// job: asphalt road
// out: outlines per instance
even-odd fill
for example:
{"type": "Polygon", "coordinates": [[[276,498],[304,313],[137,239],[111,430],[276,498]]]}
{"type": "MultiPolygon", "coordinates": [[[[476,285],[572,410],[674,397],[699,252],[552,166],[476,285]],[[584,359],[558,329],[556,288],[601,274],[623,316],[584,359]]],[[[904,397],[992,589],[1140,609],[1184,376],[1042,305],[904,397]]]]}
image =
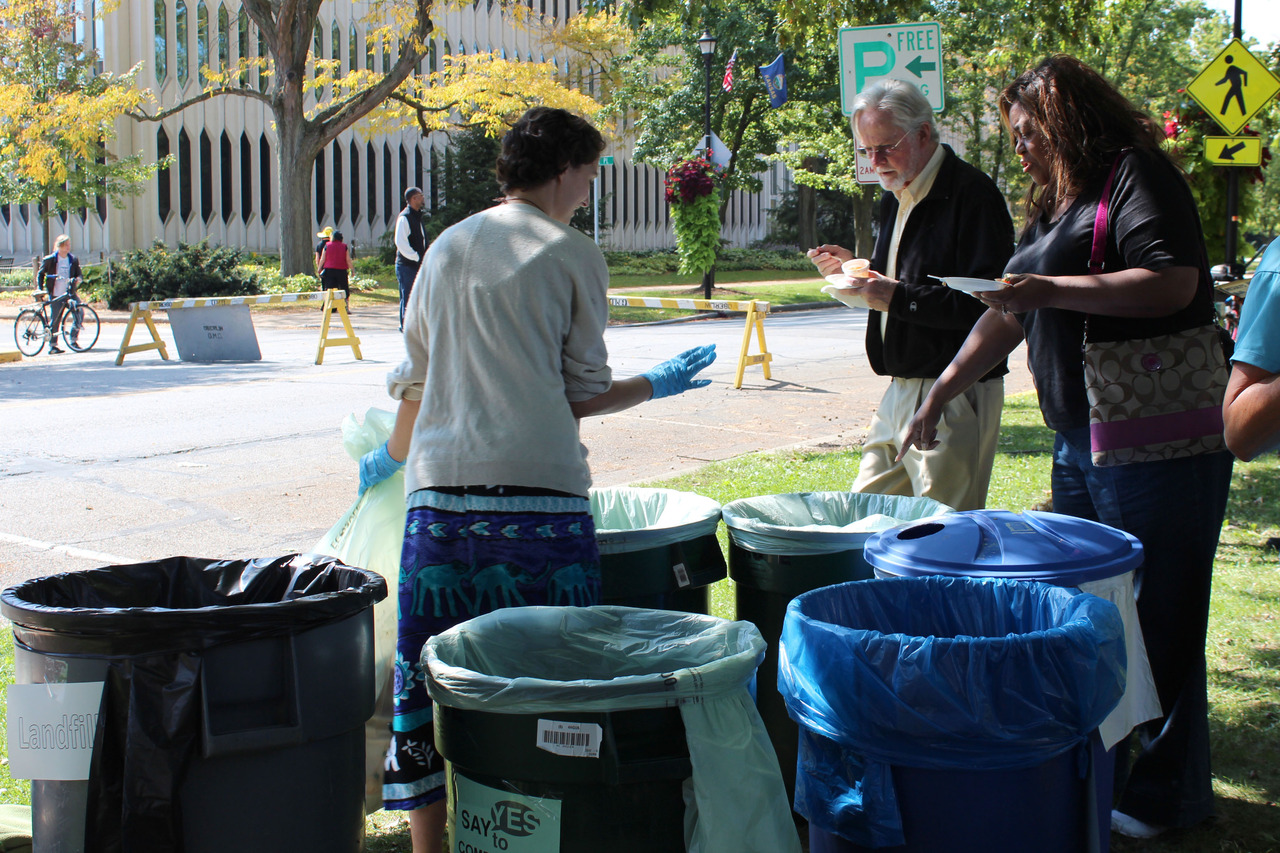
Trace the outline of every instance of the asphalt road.
{"type": "MultiPolygon", "coordinates": [[[[200,364],[161,360],[157,352],[130,354],[119,368],[113,364],[124,330],[119,316],[107,315],[100,341],[91,353],[38,356],[0,366],[0,586],[63,571],[178,555],[232,558],[276,556],[310,549],[356,498],[357,468],[342,446],[340,424],[346,416],[362,417],[369,408],[392,409],[383,378],[404,352],[393,307],[358,310],[354,320],[365,359],[357,361],[349,349],[328,349],[323,366],[314,365],[320,312],[254,314],[262,362],[200,364]]],[[[645,482],[744,453],[802,445],[842,448],[859,442],[886,382],[869,371],[862,346],[866,312],[839,308],[771,315],[765,322],[767,345],[773,356],[771,381],[758,366],[748,367],[742,389],[732,387],[743,330],[742,318],[610,328],[606,337],[616,375],[631,376],[690,346],[715,342],[720,359],[704,373],[712,386],[584,423],[582,433],[597,486],[645,482]]],[[[1009,391],[1030,388],[1021,353],[1014,355],[1009,391]]],[[[0,325],[7,337],[12,322],[0,311],[0,325]]]]}

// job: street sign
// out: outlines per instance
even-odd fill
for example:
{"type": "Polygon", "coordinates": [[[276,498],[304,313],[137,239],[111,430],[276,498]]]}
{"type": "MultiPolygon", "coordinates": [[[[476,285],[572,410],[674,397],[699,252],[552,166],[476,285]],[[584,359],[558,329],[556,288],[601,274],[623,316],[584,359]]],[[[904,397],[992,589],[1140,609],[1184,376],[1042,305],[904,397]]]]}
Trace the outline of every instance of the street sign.
{"type": "Polygon", "coordinates": [[[944,110],[941,34],[940,23],[917,23],[841,28],[838,34],[839,66],[842,111],[846,115],[852,114],[852,103],[857,94],[877,80],[888,77],[918,86],[936,113],[944,110]]]}
{"type": "MultiPolygon", "coordinates": [[[[940,23],[918,23],[842,28],[838,32],[839,72],[842,112],[851,116],[853,100],[860,92],[882,78],[893,78],[918,87],[936,113],[945,107],[942,67],[941,31],[940,23]]],[[[867,184],[878,182],[871,161],[866,157],[856,156],[857,182],[867,184]]]]}
{"type": "Polygon", "coordinates": [[[1262,142],[1260,137],[1247,136],[1243,137],[1217,136],[1206,136],[1204,140],[1205,144],[1205,157],[1211,163],[1222,166],[1261,166],[1262,142]]]}
{"type": "Polygon", "coordinates": [[[1229,134],[1236,134],[1280,89],[1280,80],[1262,63],[1253,56],[1239,39],[1233,39],[1196,77],[1187,88],[1187,92],[1229,134]]]}
{"type": "Polygon", "coordinates": [[[614,165],[614,156],[602,156],[599,160],[599,165],[604,166],[609,166],[614,165]]]}

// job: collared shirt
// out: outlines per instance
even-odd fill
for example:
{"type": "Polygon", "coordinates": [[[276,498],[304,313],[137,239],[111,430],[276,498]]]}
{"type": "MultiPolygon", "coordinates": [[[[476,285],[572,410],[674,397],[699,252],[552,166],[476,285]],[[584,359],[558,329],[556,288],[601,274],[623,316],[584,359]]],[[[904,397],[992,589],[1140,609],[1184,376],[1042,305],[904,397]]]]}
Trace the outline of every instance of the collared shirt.
{"type": "Polygon", "coordinates": [[[52,294],[55,298],[68,292],[70,280],[70,256],[63,256],[59,255],[56,262],[56,276],[52,294]]]}
{"type": "MultiPolygon", "coordinates": [[[[934,152],[919,174],[902,189],[894,192],[899,204],[890,243],[885,274],[888,278],[897,279],[897,274],[899,244],[910,214],[919,201],[927,196],[933,185],[945,156],[945,152],[942,144],[937,144],[934,152]]],[[[887,326],[888,311],[881,314],[881,330],[883,334],[887,326]]]]}

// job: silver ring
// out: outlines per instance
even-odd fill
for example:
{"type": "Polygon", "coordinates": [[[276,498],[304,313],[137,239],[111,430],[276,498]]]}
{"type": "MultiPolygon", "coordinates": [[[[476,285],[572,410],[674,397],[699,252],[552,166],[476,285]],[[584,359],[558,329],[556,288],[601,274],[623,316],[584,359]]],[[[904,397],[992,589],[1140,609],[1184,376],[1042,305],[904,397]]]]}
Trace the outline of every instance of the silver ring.
{"type": "Polygon", "coordinates": [[[1002,314],[1003,315],[1007,315],[1008,311],[1008,309],[1007,305],[1002,304],[1000,309],[1002,314]]]}

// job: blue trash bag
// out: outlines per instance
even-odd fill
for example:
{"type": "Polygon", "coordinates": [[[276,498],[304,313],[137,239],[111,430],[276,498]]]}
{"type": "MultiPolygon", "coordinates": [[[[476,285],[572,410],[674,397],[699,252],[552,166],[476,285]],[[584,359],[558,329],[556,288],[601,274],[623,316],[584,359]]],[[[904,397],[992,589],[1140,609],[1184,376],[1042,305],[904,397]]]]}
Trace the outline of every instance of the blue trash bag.
{"type": "Polygon", "coordinates": [[[1076,590],[1039,583],[954,577],[878,579],[830,586],[801,595],[789,604],[780,641],[778,684],[791,717],[801,726],[794,808],[816,826],[867,847],[884,847],[905,844],[890,766],[970,771],[1035,767],[1070,749],[1087,747],[1088,737],[1122,697],[1126,679],[1124,629],[1118,609],[1108,601],[1076,590]]]}

